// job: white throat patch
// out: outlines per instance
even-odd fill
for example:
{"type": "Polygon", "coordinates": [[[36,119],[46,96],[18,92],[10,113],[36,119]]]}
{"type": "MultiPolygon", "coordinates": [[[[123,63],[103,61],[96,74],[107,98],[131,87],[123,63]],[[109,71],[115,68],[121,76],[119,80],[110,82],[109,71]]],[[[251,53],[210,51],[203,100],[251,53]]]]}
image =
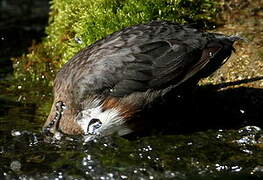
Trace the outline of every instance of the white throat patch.
{"type": "Polygon", "coordinates": [[[120,114],[118,110],[113,108],[102,111],[102,108],[100,104],[99,106],[95,107],[96,108],[85,109],[80,112],[79,113],[76,120],[83,130],[85,134],[91,134],[91,132],[89,132],[91,120],[96,119],[100,121],[101,123],[99,127],[92,132],[92,135],[99,135],[106,136],[114,133],[118,133],[120,135],[124,135],[130,133],[131,131],[125,124],[125,120],[120,114]]]}

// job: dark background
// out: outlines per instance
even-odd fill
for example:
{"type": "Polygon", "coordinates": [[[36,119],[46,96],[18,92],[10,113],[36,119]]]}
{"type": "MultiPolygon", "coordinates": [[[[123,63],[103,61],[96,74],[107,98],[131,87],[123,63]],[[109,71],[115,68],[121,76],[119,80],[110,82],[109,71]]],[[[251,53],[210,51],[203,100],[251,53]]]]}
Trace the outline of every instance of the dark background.
{"type": "Polygon", "coordinates": [[[27,49],[31,46],[33,42],[39,42],[44,35],[44,29],[48,22],[49,2],[48,0],[0,0],[0,79],[4,78],[13,71],[11,59],[9,58],[21,56],[22,54],[27,52],[27,49]]]}

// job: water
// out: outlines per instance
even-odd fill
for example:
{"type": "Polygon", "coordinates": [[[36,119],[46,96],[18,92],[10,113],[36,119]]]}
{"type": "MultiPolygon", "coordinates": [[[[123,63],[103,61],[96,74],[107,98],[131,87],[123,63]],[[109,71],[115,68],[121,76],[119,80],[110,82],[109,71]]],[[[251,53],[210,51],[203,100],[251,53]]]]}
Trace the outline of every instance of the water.
{"type": "MultiPolygon", "coordinates": [[[[262,162],[262,154],[259,142],[252,145],[239,145],[232,136],[235,135],[242,139],[242,136],[236,132],[220,132],[224,137],[219,140],[215,136],[217,132],[207,131],[209,132],[199,133],[188,136],[181,135],[177,136],[170,136],[148,137],[133,141],[129,141],[119,137],[113,137],[100,140],[96,142],[91,142],[87,144],[83,144],[80,137],[73,140],[66,140],[51,144],[44,142],[40,134],[36,134],[28,132],[23,132],[18,136],[5,136],[9,140],[1,146],[1,173],[0,177],[7,179],[14,179],[18,178],[25,179],[132,179],[179,179],[219,177],[234,178],[257,178],[262,177],[262,166],[258,165],[262,162]],[[246,153],[245,149],[253,153],[246,153]]],[[[262,130],[256,134],[262,136],[262,130]]],[[[244,134],[248,137],[252,134],[244,134]]]]}
{"type": "MultiPolygon", "coordinates": [[[[51,103],[51,98],[50,93],[45,95],[38,89],[44,89],[41,87],[36,87],[34,95],[22,88],[16,88],[20,93],[16,96],[10,94],[17,94],[5,87],[0,88],[3,90],[0,99],[0,138],[0,179],[45,180],[58,180],[63,179],[67,180],[98,179],[210,179],[214,178],[225,179],[259,179],[263,177],[263,130],[258,126],[246,126],[232,130],[226,130],[226,128],[207,128],[203,130],[181,133],[153,133],[149,135],[132,138],[126,138],[115,136],[105,138],[86,143],[84,143],[82,136],[72,137],[63,137],[61,141],[46,141],[41,132],[41,127],[44,122],[51,103]],[[20,96],[25,97],[25,101],[21,99],[20,96]]],[[[234,111],[241,119],[245,115],[234,107],[234,111]]],[[[192,125],[187,125],[185,129],[193,129],[192,125]]],[[[205,106],[201,104],[193,104],[201,108],[205,106]]],[[[245,114],[249,116],[249,109],[246,108],[245,114]]],[[[199,94],[196,98],[201,98],[203,94],[199,94]]],[[[225,110],[222,113],[230,112],[225,110]]],[[[201,114],[205,112],[200,111],[201,114]]]]}

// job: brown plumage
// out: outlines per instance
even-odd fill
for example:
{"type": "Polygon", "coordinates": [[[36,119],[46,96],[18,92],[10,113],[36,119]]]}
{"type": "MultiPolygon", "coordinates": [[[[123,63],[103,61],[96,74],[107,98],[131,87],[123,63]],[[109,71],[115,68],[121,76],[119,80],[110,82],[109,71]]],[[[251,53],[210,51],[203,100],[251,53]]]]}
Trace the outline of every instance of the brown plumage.
{"type": "Polygon", "coordinates": [[[230,56],[233,49],[233,42],[241,38],[234,36],[227,36],[220,34],[201,32],[186,25],[182,25],[161,21],[153,21],[147,24],[142,24],[129,27],[114,33],[82,50],[66,63],[57,75],[54,84],[54,102],[49,116],[43,128],[45,132],[54,132],[58,131],[68,134],[84,134],[91,137],[104,136],[114,133],[121,135],[128,134],[136,129],[136,117],[146,109],[151,108],[156,103],[165,95],[172,90],[184,85],[188,82],[197,82],[200,78],[208,76],[221,66],[225,60],[230,56]],[[62,102],[65,107],[62,112],[60,105],[56,102],[62,102]]]}

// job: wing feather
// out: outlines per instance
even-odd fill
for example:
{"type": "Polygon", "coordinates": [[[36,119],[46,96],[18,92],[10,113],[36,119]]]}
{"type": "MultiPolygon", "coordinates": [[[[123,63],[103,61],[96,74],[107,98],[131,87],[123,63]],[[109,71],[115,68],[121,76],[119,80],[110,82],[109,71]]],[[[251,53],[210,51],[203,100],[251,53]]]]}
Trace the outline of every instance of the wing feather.
{"type": "Polygon", "coordinates": [[[212,57],[210,53],[215,54],[223,47],[213,40],[217,39],[210,33],[204,33],[181,25],[164,22],[154,22],[151,24],[134,26],[115,33],[96,43],[86,49],[84,55],[82,50],[81,57],[77,55],[63,68],[70,72],[62,71],[64,77],[69,74],[68,78],[74,88],[78,88],[74,95],[75,99],[80,101],[90,94],[97,94],[115,96],[126,96],[133,92],[137,91],[142,92],[151,89],[157,90],[171,86],[177,86],[193,76],[198,72],[210,61],[212,57]],[[76,70],[78,62],[82,62],[81,71],[76,70]],[[212,47],[206,46],[212,41],[212,47]],[[79,74],[72,75],[72,72],[78,72],[79,74]]]}

